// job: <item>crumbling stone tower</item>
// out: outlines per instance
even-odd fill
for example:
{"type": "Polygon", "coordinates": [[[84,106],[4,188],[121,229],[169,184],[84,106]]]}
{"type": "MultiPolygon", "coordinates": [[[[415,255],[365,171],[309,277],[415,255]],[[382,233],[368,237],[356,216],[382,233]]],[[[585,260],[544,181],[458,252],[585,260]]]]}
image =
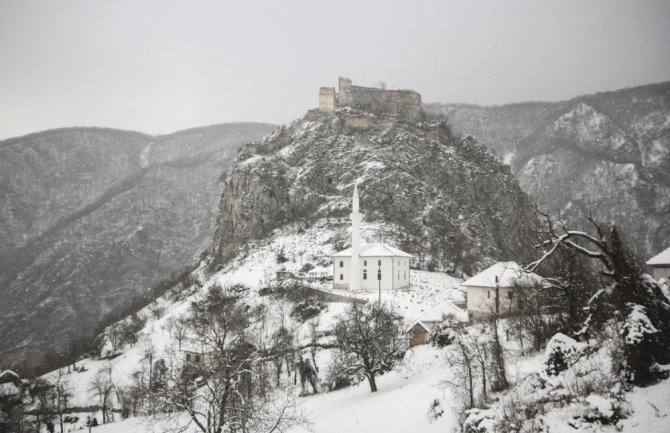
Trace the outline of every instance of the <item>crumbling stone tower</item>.
{"type": "Polygon", "coordinates": [[[319,111],[324,112],[333,113],[336,108],[336,93],[334,88],[330,87],[321,87],[319,95],[319,111]]]}

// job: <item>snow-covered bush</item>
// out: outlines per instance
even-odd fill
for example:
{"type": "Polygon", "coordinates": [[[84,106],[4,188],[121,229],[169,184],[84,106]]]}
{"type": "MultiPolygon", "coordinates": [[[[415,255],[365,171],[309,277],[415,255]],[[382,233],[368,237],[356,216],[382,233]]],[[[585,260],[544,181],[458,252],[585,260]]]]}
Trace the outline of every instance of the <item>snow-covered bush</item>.
{"type": "Polygon", "coordinates": [[[458,336],[457,332],[454,328],[454,322],[451,320],[446,320],[437,326],[433,332],[432,341],[432,345],[441,348],[445,347],[453,343],[458,336]]]}
{"type": "Polygon", "coordinates": [[[326,377],[322,383],[322,386],[329,391],[333,391],[355,385],[359,383],[365,379],[365,375],[363,371],[356,369],[347,369],[346,366],[351,364],[355,359],[355,355],[347,354],[339,354],[341,355],[334,358],[327,372],[326,377]]]}
{"type": "Polygon", "coordinates": [[[543,362],[545,371],[548,376],[555,376],[564,371],[570,366],[575,363],[584,352],[586,348],[586,344],[577,342],[577,341],[561,333],[557,333],[550,340],[546,348],[543,362]]]}
{"type": "Polygon", "coordinates": [[[605,425],[615,424],[620,420],[625,417],[620,403],[617,399],[596,394],[590,394],[585,399],[589,409],[584,415],[583,419],[588,422],[592,423],[596,422],[605,425]]]}
{"type": "Polygon", "coordinates": [[[474,408],[466,411],[466,417],[463,423],[462,428],[464,433],[499,433],[499,419],[497,413],[492,409],[484,409],[474,408]]]}

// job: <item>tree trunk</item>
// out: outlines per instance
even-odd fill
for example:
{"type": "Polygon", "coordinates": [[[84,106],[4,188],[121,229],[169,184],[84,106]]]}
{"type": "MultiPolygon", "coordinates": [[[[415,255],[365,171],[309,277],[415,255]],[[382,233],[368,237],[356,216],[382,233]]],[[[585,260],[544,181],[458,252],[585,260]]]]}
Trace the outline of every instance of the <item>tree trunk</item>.
{"type": "Polygon", "coordinates": [[[474,388],[473,379],[473,373],[472,368],[469,362],[467,364],[468,378],[469,384],[468,382],[469,400],[469,408],[473,408],[474,406],[474,391],[473,386],[474,388]]]}
{"type": "Polygon", "coordinates": [[[377,387],[374,373],[367,373],[366,375],[368,379],[370,387],[372,393],[377,392],[377,387]]]}

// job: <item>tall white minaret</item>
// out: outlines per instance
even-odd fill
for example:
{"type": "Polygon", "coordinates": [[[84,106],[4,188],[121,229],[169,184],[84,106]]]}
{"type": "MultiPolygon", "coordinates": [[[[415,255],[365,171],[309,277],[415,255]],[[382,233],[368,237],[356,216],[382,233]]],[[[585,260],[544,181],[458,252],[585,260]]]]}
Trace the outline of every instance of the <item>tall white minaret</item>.
{"type": "Polygon", "coordinates": [[[360,224],[362,216],[359,212],[359,196],[356,181],[354,188],[352,203],[352,210],[351,217],[352,229],[351,250],[352,254],[351,258],[350,275],[350,290],[354,291],[360,289],[361,274],[360,269],[360,224]]]}

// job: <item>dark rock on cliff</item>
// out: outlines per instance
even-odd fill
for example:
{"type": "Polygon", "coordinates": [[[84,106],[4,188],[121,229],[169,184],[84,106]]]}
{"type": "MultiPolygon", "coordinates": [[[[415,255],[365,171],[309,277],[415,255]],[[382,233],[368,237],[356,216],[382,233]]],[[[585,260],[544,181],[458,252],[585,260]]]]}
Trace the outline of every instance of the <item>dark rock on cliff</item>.
{"type": "Polygon", "coordinates": [[[353,183],[358,180],[361,197],[361,208],[367,224],[378,225],[379,234],[418,257],[423,267],[445,270],[458,274],[475,272],[495,259],[524,260],[531,249],[528,241],[530,224],[534,221],[528,199],[507,167],[499,163],[488,149],[472,138],[455,139],[444,123],[414,123],[343,110],[333,114],[311,112],[304,118],[277,130],[273,135],[242,149],[239,158],[227,179],[221,200],[214,245],[216,257],[223,263],[238,254],[247,242],[261,240],[275,229],[288,226],[306,227],[318,220],[328,221],[332,228],[346,230],[353,183]]]}

